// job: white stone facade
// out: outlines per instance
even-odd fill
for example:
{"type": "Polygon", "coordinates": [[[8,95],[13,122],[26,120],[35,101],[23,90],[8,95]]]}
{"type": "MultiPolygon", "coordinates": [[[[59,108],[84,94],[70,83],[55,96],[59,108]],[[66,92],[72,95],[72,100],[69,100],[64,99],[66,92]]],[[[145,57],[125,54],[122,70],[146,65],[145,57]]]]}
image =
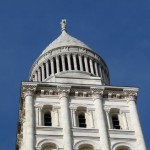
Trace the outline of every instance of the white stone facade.
{"type": "Polygon", "coordinates": [[[117,87],[109,85],[109,74],[107,66],[100,56],[99,56],[83,43],[67,34],[66,29],[66,22],[64,19],[61,24],[62,26],[62,34],[44,50],[42,54],[32,66],[30,74],[30,81],[22,83],[19,114],[18,129],[16,150],[146,150],[146,148],[139,120],[136,108],[136,102],[138,89],[134,87],[117,87]]]}

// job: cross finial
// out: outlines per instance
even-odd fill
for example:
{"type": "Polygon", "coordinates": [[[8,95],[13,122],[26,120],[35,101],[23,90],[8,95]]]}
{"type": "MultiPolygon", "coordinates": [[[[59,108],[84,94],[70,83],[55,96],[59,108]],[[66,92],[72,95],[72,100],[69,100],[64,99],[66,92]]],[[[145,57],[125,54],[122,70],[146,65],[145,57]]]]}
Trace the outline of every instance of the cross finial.
{"type": "Polygon", "coordinates": [[[66,31],[66,26],[67,22],[66,19],[62,19],[61,24],[60,22],[61,26],[61,31],[66,31]]]}

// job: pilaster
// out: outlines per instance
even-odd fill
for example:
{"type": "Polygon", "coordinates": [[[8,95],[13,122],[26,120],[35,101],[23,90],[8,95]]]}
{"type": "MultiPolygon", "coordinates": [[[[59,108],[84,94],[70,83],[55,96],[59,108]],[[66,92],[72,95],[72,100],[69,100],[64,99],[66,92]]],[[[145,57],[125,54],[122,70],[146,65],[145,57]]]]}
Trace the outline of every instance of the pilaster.
{"type": "Polygon", "coordinates": [[[109,141],[107,128],[106,123],[106,122],[104,114],[104,108],[102,100],[103,100],[102,96],[103,94],[103,89],[97,88],[91,88],[92,93],[95,106],[96,110],[95,109],[96,113],[96,117],[98,129],[99,129],[100,141],[102,149],[103,150],[110,150],[110,145],[109,141]]]}
{"type": "Polygon", "coordinates": [[[36,87],[35,85],[25,85],[27,86],[23,86],[23,95],[25,103],[25,121],[26,131],[25,136],[26,138],[24,142],[25,142],[25,145],[26,149],[30,150],[34,150],[35,149],[34,146],[35,146],[34,143],[35,145],[34,141],[35,143],[34,139],[35,141],[34,136],[34,117],[35,119],[34,114],[34,94],[36,87]]]}
{"type": "Polygon", "coordinates": [[[146,147],[143,134],[142,131],[139,119],[137,110],[136,105],[137,91],[125,90],[124,91],[126,96],[127,102],[129,106],[130,110],[130,116],[132,116],[132,119],[131,119],[135,132],[137,140],[137,146],[138,150],[146,150],[146,147]]]}
{"type": "Polygon", "coordinates": [[[72,144],[73,146],[72,141],[71,125],[70,122],[71,122],[70,119],[69,101],[69,100],[68,96],[70,91],[70,87],[67,87],[63,86],[65,87],[58,87],[59,94],[59,98],[61,102],[61,116],[62,120],[63,132],[64,149],[67,150],[71,150],[73,149],[72,144]]]}

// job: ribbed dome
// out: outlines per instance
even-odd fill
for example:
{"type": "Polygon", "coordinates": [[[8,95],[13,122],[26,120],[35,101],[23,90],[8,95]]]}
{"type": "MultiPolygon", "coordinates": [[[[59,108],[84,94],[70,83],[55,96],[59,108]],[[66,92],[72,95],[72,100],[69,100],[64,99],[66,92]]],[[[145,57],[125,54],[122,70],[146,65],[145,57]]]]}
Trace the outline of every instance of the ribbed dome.
{"type": "Polygon", "coordinates": [[[62,34],[55,40],[50,44],[47,46],[47,48],[41,53],[43,54],[49,51],[49,50],[53,50],[52,49],[65,46],[65,47],[70,46],[76,46],[92,50],[91,48],[86,45],[86,44],[75,38],[70,35],[64,30],[63,32],[62,30],[62,34]]]}
{"type": "Polygon", "coordinates": [[[49,44],[39,57],[37,59],[32,66],[30,73],[30,80],[32,81],[45,82],[49,82],[70,83],[80,83],[84,84],[82,79],[84,78],[84,83],[95,84],[105,85],[109,85],[109,72],[107,66],[101,57],[85,44],[79,40],[73,37],[66,32],[66,21],[64,18],[61,23],[61,26],[62,32],[60,36],[50,44],[49,44]]]}

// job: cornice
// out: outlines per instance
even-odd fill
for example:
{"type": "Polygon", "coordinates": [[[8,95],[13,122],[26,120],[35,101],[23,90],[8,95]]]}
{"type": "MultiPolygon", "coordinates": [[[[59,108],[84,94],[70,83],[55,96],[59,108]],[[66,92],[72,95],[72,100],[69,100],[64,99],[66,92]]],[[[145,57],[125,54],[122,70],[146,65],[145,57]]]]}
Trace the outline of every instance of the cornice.
{"type": "Polygon", "coordinates": [[[77,85],[76,86],[71,84],[72,85],[67,85],[56,83],[39,83],[27,82],[23,82],[22,87],[22,96],[31,95],[35,94],[41,96],[57,96],[63,93],[65,93],[69,96],[80,97],[93,97],[102,98],[105,100],[114,100],[118,101],[119,99],[124,100],[136,100],[138,89],[139,88],[131,87],[125,87],[107,86],[100,86],[92,87],[89,85],[85,86],[77,85]]]}

